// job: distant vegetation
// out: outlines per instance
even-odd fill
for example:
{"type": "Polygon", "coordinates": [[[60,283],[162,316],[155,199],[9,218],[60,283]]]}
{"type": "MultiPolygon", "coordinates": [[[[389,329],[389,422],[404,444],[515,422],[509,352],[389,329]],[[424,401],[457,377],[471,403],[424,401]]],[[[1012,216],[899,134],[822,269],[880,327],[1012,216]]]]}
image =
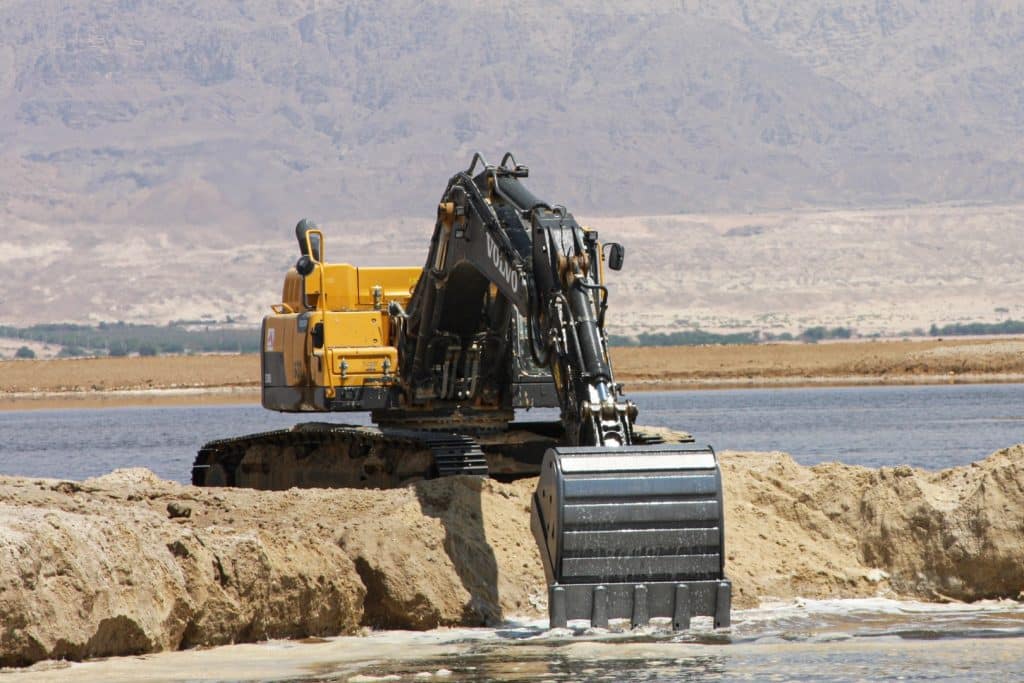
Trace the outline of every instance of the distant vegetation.
{"type": "Polygon", "coordinates": [[[640,333],[634,337],[611,335],[608,342],[614,346],[686,346],[720,344],[724,345],[735,344],[753,344],[777,341],[797,341],[812,343],[825,340],[842,339],[849,339],[857,336],[855,330],[845,327],[828,328],[821,326],[807,329],[796,335],[787,332],[778,335],[756,331],[719,334],[697,329],[668,333],[640,333]]]}
{"type": "MultiPolygon", "coordinates": [[[[125,356],[129,355],[154,356],[161,354],[224,352],[256,352],[259,348],[259,331],[254,328],[236,328],[203,321],[177,321],[164,326],[127,324],[122,322],[104,323],[94,326],[67,324],[40,324],[25,328],[0,325],[0,337],[35,341],[62,347],[58,357],[73,357],[93,355],[125,356]]],[[[28,347],[22,347],[15,354],[17,358],[35,357],[23,355],[23,351],[33,353],[28,347]]]]}
{"type": "MultiPolygon", "coordinates": [[[[56,356],[63,358],[104,355],[119,357],[131,355],[150,356],[191,353],[254,353],[260,351],[259,329],[230,327],[210,321],[176,321],[163,326],[120,323],[104,323],[94,326],[67,324],[40,324],[25,328],[0,325],[0,337],[37,342],[61,347],[56,356]]],[[[853,328],[816,326],[808,328],[797,334],[787,333],[775,334],[758,331],[727,333],[714,333],[697,328],[667,333],[641,333],[634,336],[610,335],[609,342],[612,346],[680,346],[754,344],[772,342],[794,342],[814,343],[827,340],[845,340],[861,337],[853,328]]],[[[971,323],[940,326],[932,325],[927,334],[933,337],[975,335],[1024,334],[1024,321],[1008,320],[998,323],[971,323]]],[[[35,352],[27,346],[21,346],[13,355],[19,359],[36,358],[35,352]]],[[[915,330],[913,334],[923,336],[924,330],[915,330]]]]}
{"type": "Polygon", "coordinates": [[[669,333],[641,333],[634,337],[611,335],[609,339],[610,344],[616,346],[687,346],[709,344],[751,344],[759,341],[757,332],[720,334],[696,329],[669,333]]]}
{"type": "MultiPolygon", "coordinates": [[[[609,341],[612,346],[684,346],[714,344],[753,344],[771,342],[796,342],[813,343],[829,340],[845,340],[864,337],[853,328],[816,326],[808,328],[797,334],[787,333],[776,334],[757,331],[720,334],[697,329],[668,333],[643,333],[633,336],[610,335],[609,341]]],[[[915,336],[975,336],[1024,334],[1024,321],[1008,320],[998,323],[963,323],[940,326],[933,324],[927,332],[921,329],[900,333],[896,337],[915,336]]],[[[869,338],[879,338],[879,334],[872,334],[869,338]]]]}
{"type": "Polygon", "coordinates": [[[827,328],[823,326],[818,326],[806,329],[797,337],[798,340],[812,343],[825,340],[843,340],[850,339],[855,336],[855,332],[852,328],[842,327],[827,328]]]}
{"type": "Polygon", "coordinates": [[[979,335],[1024,334],[1024,321],[1007,320],[997,323],[984,323],[978,322],[963,324],[953,324],[940,327],[933,324],[929,331],[929,336],[954,336],[979,335]]]}

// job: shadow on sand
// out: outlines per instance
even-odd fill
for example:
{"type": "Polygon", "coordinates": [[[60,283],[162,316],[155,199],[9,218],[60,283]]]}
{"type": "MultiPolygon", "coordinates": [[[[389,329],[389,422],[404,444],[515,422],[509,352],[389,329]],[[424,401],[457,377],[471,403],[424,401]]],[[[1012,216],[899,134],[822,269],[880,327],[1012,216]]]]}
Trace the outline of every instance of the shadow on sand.
{"type": "Polygon", "coordinates": [[[494,626],[500,624],[503,618],[497,587],[498,575],[496,558],[486,535],[484,514],[482,508],[482,490],[486,483],[482,477],[466,475],[446,478],[443,485],[419,486],[415,489],[423,514],[439,519],[445,530],[444,548],[471,600],[464,606],[463,624],[494,626]]]}

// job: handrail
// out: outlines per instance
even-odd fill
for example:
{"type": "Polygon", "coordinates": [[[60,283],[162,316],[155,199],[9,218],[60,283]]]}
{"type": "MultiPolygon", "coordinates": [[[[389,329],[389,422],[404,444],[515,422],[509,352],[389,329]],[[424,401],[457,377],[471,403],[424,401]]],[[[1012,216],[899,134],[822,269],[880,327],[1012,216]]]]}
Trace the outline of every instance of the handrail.
{"type": "Polygon", "coordinates": [[[472,173],[478,161],[479,161],[486,170],[489,166],[484,157],[477,151],[474,155],[470,165],[466,172],[466,174],[472,177],[472,173]]]}
{"type": "Polygon", "coordinates": [[[325,239],[321,229],[309,229],[305,235],[306,245],[310,259],[319,266],[319,281],[320,289],[317,307],[321,311],[326,310],[326,297],[324,272],[325,239]],[[315,234],[318,238],[318,242],[319,248],[318,253],[312,250],[311,235],[315,234]]]}

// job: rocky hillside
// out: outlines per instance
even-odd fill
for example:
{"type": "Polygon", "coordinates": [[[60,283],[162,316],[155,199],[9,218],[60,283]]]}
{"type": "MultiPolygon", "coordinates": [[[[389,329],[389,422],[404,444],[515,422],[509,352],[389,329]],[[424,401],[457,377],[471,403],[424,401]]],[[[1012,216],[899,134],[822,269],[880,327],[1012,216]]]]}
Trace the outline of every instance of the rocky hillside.
{"type": "Polygon", "coordinates": [[[1024,121],[1024,8],[1010,1],[902,0],[851,3],[826,0],[595,2],[542,3],[507,0],[484,4],[398,0],[374,3],[244,0],[228,4],[146,0],[96,0],[78,3],[21,0],[0,8],[0,182],[6,214],[56,228],[72,222],[127,225],[216,225],[232,228],[235,236],[262,234],[306,212],[326,217],[428,214],[447,176],[479,149],[494,156],[509,148],[550,178],[550,196],[582,211],[641,215],[699,210],[1024,198],[1024,169],[1019,142],[1024,121]]]}
{"type": "MultiPolygon", "coordinates": [[[[818,325],[851,327],[863,334],[878,332],[896,334],[943,324],[1024,319],[1024,205],[976,207],[932,206],[898,210],[817,211],[629,217],[582,216],[605,238],[623,242],[627,250],[625,270],[608,275],[612,303],[607,324],[614,335],[675,331],[696,326],[704,330],[794,332],[818,325]]],[[[103,226],[111,241],[62,234],[45,243],[23,242],[0,233],[0,267],[9,276],[0,282],[0,323],[23,325],[52,322],[155,321],[231,318],[254,327],[280,298],[283,275],[299,255],[290,225],[283,225],[272,240],[215,245],[202,238],[178,238],[166,228],[141,229],[103,226]]],[[[420,219],[375,219],[324,222],[327,259],[366,265],[423,265],[433,227],[429,211],[420,219]]],[[[532,185],[541,189],[551,178],[546,175],[532,185]]]]}
{"type": "MultiPolygon", "coordinates": [[[[433,207],[448,177],[480,149],[493,160],[508,149],[533,168],[537,193],[588,217],[766,211],[825,205],[839,208],[963,202],[1014,204],[1024,201],[1024,75],[1024,7],[1007,0],[889,0],[885,2],[701,0],[630,2],[499,0],[487,4],[404,0],[366,3],[253,0],[211,4],[174,0],[13,0],[0,6],[0,262],[9,276],[0,287],[4,322],[101,319],[157,320],[203,314],[257,317],[293,254],[279,248],[298,216],[311,215],[327,225],[352,227],[336,244],[355,260],[422,260],[433,207]]],[[[788,264],[814,259],[816,234],[786,245],[788,264]]],[[[751,307],[744,303],[708,315],[742,321],[751,307]]],[[[770,300],[756,300],[752,310],[775,314],[770,300]]],[[[663,282],[674,264],[666,263],[653,279],[663,282]]],[[[678,301],[698,292],[670,292],[678,301]]]]}

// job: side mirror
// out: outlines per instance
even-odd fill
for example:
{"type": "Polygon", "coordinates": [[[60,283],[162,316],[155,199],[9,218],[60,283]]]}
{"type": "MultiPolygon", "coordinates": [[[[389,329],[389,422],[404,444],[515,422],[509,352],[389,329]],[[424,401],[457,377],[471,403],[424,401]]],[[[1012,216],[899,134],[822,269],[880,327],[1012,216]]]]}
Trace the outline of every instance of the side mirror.
{"type": "Polygon", "coordinates": [[[622,269],[624,260],[624,247],[618,243],[610,243],[607,263],[609,268],[612,270],[618,271],[622,269]]]}
{"type": "Polygon", "coordinates": [[[309,255],[303,254],[297,261],[295,267],[296,271],[304,278],[314,271],[314,262],[309,255]]]}
{"type": "Polygon", "coordinates": [[[313,260],[318,262],[322,261],[321,238],[322,236],[316,223],[309,219],[304,218],[297,223],[296,228],[296,236],[298,241],[301,254],[311,256],[313,260]]]}

